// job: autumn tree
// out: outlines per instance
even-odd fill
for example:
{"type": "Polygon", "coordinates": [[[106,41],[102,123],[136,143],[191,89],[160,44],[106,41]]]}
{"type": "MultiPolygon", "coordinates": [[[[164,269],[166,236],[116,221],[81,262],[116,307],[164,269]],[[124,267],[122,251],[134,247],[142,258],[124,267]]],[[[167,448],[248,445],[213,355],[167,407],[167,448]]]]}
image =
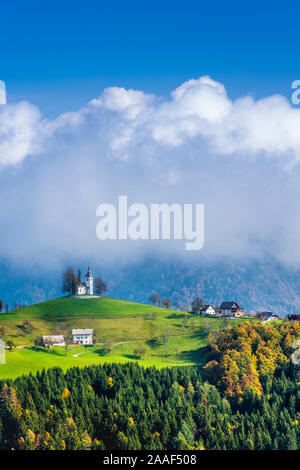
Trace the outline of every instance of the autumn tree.
{"type": "Polygon", "coordinates": [[[164,299],[163,297],[162,303],[165,308],[170,309],[171,307],[171,299],[169,297],[165,297],[164,299]]]}
{"type": "Polygon", "coordinates": [[[62,292],[67,293],[70,295],[72,294],[72,295],[76,294],[76,292],[78,284],[78,279],[75,273],[73,268],[69,267],[67,267],[63,274],[62,279],[62,292]]]}
{"type": "Polygon", "coordinates": [[[26,333],[31,334],[34,329],[34,327],[30,320],[26,319],[23,323],[23,327],[26,333]]]}
{"type": "Polygon", "coordinates": [[[111,339],[110,338],[106,338],[104,344],[103,349],[105,353],[111,353],[113,349],[113,343],[111,339]]]}
{"type": "Polygon", "coordinates": [[[196,313],[198,314],[200,313],[202,308],[204,304],[204,300],[202,298],[198,297],[196,297],[192,302],[192,313],[196,313]]]}
{"type": "Polygon", "coordinates": [[[147,348],[143,345],[140,345],[136,347],[133,352],[135,353],[133,354],[141,359],[144,355],[145,356],[147,352],[147,348]]]}
{"type": "Polygon", "coordinates": [[[65,337],[64,335],[65,346],[64,344],[65,356],[67,356],[67,353],[69,346],[73,344],[73,338],[67,335],[65,337]]]}
{"type": "Polygon", "coordinates": [[[101,277],[96,277],[94,283],[94,287],[96,295],[102,296],[101,295],[106,292],[107,292],[107,285],[103,280],[101,277]]]}
{"type": "Polygon", "coordinates": [[[37,349],[44,346],[44,344],[42,336],[39,336],[35,338],[34,343],[34,347],[37,349]]]}
{"type": "Polygon", "coordinates": [[[154,305],[160,306],[162,302],[162,299],[160,295],[156,292],[152,292],[152,293],[149,298],[149,301],[154,305]]]}
{"type": "Polygon", "coordinates": [[[46,337],[44,341],[43,339],[43,343],[49,354],[50,348],[51,347],[53,347],[53,343],[51,339],[48,336],[47,339],[46,337]]]}
{"type": "Polygon", "coordinates": [[[12,339],[8,339],[6,342],[6,344],[9,350],[12,351],[14,349],[15,349],[16,346],[13,340],[12,339]]]}

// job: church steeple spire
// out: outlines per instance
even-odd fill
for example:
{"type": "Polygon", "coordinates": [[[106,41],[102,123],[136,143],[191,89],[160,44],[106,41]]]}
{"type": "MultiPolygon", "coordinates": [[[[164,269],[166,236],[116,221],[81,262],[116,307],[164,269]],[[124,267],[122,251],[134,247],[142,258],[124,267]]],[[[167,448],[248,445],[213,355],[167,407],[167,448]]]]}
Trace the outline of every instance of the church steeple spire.
{"type": "Polygon", "coordinates": [[[88,270],[86,276],[86,280],[87,294],[92,295],[93,295],[93,277],[92,273],[90,269],[90,267],[88,267],[88,270]]]}
{"type": "Polygon", "coordinates": [[[86,276],[87,277],[92,277],[92,274],[89,266],[88,265],[88,270],[86,276]]]}

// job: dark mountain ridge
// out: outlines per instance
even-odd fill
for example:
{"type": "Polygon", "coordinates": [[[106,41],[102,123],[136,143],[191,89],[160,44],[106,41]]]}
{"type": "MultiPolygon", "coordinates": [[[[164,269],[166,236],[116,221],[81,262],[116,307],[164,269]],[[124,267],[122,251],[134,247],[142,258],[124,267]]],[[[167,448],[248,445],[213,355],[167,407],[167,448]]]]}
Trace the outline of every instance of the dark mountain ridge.
{"type": "MultiPolygon", "coordinates": [[[[147,303],[151,292],[156,291],[163,297],[171,297],[174,306],[179,301],[187,308],[195,296],[200,296],[208,303],[219,305],[222,301],[235,300],[248,311],[253,310],[270,309],[282,315],[300,312],[300,268],[289,267],[272,260],[233,262],[235,261],[187,263],[181,260],[169,259],[148,258],[142,262],[121,267],[104,267],[92,266],[93,272],[97,275],[101,274],[109,286],[108,295],[116,298],[147,303]]],[[[61,273],[64,268],[44,272],[38,269],[27,270],[15,269],[3,264],[0,268],[0,299],[10,304],[13,309],[14,302],[31,304],[61,296],[61,273]]],[[[86,263],[79,264],[84,268],[86,263]]],[[[77,269],[77,263],[72,265],[77,269]]]]}

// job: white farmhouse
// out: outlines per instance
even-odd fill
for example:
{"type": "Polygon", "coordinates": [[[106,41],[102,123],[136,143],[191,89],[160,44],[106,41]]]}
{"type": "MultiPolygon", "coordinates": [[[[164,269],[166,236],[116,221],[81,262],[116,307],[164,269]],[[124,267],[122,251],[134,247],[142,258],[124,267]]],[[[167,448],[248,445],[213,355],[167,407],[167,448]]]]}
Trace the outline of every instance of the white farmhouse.
{"type": "Polygon", "coordinates": [[[223,301],[219,308],[221,316],[228,317],[239,317],[243,316],[244,312],[244,309],[239,306],[236,302],[232,301],[229,302],[227,301],[224,302],[223,301]]]}
{"type": "Polygon", "coordinates": [[[200,313],[203,314],[215,315],[216,313],[216,311],[214,307],[210,304],[204,304],[202,308],[200,313]]]}
{"type": "Polygon", "coordinates": [[[78,274],[78,278],[77,295],[89,295],[93,296],[93,276],[91,272],[90,267],[88,267],[88,269],[87,273],[85,277],[85,282],[81,282],[81,274],[79,270],[78,274]]]}
{"type": "Polygon", "coordinates": [[[93,329],[74,329],[72,330],[73,342],[74,344],[78,344],[89,345],[93,344],[93,329]]]}

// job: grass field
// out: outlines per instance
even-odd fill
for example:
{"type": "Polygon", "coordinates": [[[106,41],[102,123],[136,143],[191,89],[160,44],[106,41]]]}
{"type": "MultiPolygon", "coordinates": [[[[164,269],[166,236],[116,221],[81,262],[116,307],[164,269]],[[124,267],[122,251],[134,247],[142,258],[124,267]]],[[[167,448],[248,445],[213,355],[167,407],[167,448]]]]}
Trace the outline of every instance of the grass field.
{"type": "Polygon", "coordinates": [[[93,299],[85,299],[60,298],[55,300],[42,303],[20,309],[0,316],[0,328],[4,326],[6,339],[12,339],[18,347],[12,351],[6,351],[6,365],[0,365],[0,378],[13,378],[23,374],[34,373],[44,368],[59,366],[65,369],[74,366],[82,366],[107,362],[120,362],[137,361],[141,364],[147,366],[154,365],[158,367],[182,365],[203,365],[209,331],[222,329],[228,325],[240,323],[243,319],[226,319],[201,316],[140,304],[107,298],[93,299]],[[41,349],[37,350],[33,348],[34,338],[46,334],[52,334],[59,330],[63,330],[70,334],[73,328],[93,328],[97,341],[101,343],[110,340],[113,344],[112,352],[105,354],[102,344],[98,344],[91,347],[77,346],[70,346],[66,357],[63,348],[51,348],[50,352],[41,349]],[[133,353],[137,346],[143,344],[147,352],[141,359],[133,353]],[[24,327],[24,320],[29,320],[34,330],[28,332],[24,327]],[[168,340],[166,345],[162,344],[161,335],[167,331],[168,340]]]}
{"type": "Polygon", "coordinates": [[[205,346],[205,341],[196,336],[178,336],[169,339],[167,354],[162,345],[152,345],[153,341],[149,341],[143,342],[148,350],[147,354],[141,359],[134,354],[135,347],[142,342],[133,342],[118,344],[115,345],[112,352],[108,354],[105,353],[102,345],[86,346],[74,346],[70,347],[66,357],[63,348],[51,348],[49,354],[45,349],[35,350],[34,348],[16,349],[13,352],[7,351],[6,356],[6,365],[0,365],[0,379],[9,378],[15,378],[23,374],[34,373],[44,368],[56,367],[58,366],[65,370],[71,367],[82,367],[94,364],[100,364],[106,362],[114,362],[123,363],[131,361],[138,361],[140,365],[161,367],[185,365],[203,365],[205,346]]]}

